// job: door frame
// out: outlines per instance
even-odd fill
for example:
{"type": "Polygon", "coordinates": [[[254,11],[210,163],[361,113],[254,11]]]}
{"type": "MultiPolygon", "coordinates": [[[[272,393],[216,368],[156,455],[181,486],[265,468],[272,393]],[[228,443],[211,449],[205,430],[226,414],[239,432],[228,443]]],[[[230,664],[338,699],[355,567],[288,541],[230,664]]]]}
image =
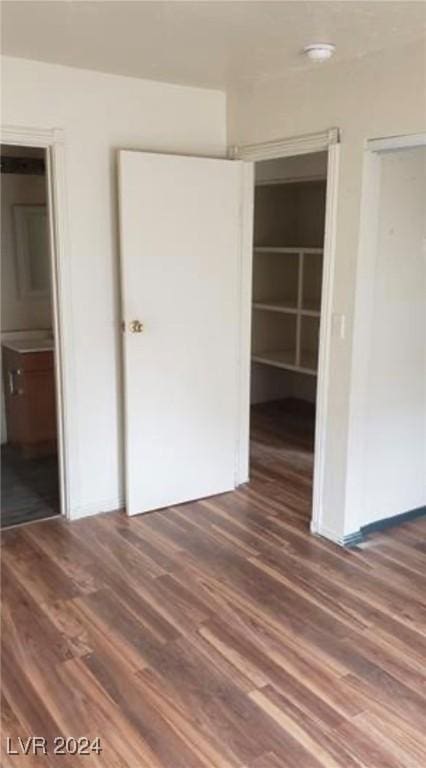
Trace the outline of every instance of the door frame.
{"type": "MultiPolygon", "coordinates": [[[[340,146],[339,128],[331,128],[321,132],[286,138],[270,142],[232,147],[229,154],[233,159],[251,162],[310,154],[315,152],[328,151],[327,182],[321,308],[316,404],[312,514],[310,527],[312,533],[320,533],[323,515],[324,484],[329,402],[328,404],[331,361],[332,317],[337,223],[337,210],[340,146]]],[[[237,485],[249,481],[249,429],[250,417],[249,400],[250,378],[250,357],[246,354],[251,345],[251,308],[252,256],[248,260],[246,247],[243,251],[243,263],[241,285],[241,347],[240,351],[241,371],[239,442],[237,468],[237,485]]]]}
{"type": "Polygon", "coordinates": [[[55,370],[56,414],[58,438],[58,464],[60,499],[60,514],[70,520],[69,468],[70,464],[69,457],[68,431],[69,419],[69,401],[66,372],[67,366],[68,345],[66,344],[64,310],[65,298],[69,293],[66,269],[68,248],[66,220],[65,171],[65,141],[64,132],[60,129],[44,129],[21,126],[1,125],[0,143],[25,147],[35,147],[45,150],[47,199],[49,230],[52,295],[52,316],[55,339],[55,370]]]}
{"type": "Polygon", "coordinates": [[[426,147],[426,132],[421,133],[397,135],[367,139],[364,144],[363,173],[361,194],[360,225],[354,304],[354,330],[352,356],[352,369],[350,398],[347,485],[346,537],[361,536],[360,531],[359,510],[364,507],[365,438],[362,426],[367,422],[368,375],[370,360],[370,330],[373,322],[374,306],[374,293],[379,217],[381,173],[381,158],[384,153],[413,149],[417,147],[426,147]]]}

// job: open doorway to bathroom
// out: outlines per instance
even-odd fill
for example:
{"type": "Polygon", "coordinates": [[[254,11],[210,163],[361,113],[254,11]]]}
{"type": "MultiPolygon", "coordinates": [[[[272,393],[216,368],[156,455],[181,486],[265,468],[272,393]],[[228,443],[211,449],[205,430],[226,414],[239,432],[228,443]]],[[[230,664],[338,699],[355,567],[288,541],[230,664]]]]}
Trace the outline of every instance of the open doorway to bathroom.
{"type": "Polygon", "coordinates": [[[46,151],[42,148],[2,145],[1,150],[1,273],[2,277],[1,300],[1,341],[2,363],[1,392],[1,524],[2,528],[60,515],[60,495],[57,430],[57,404],[55,377],[54,303],[52,299],[52,264],[49,230],[48,180],[46,169],[46,151]]]}

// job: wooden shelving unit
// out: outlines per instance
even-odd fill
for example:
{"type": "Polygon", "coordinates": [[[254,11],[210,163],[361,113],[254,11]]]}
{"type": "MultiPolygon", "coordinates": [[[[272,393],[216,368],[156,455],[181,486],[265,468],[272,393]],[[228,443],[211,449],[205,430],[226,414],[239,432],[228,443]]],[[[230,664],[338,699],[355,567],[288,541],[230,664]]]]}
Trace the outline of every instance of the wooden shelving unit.
{"type": "Polygon", "coordinates": [[[282,247],[255,247],[254,252],[253,321],[253,362],[315,375],[317,370],[318,341],[320,310],[321,285],[319,281],[322,274],[322,248],[282,247]],[[278,320],[290,316],[292,321],[278,320]]]}
{"type": "Polygon", "coordinates": [[[255,242],[253,262],[253,312],[252,361],[259,364],[315,376],[317,372],[323,254],[322,244],[324,227],[325,199],[325,180],[298,181],[280,185],[276,183],[256,185],[255,194],[255,242]]]}
{"type": "Polygon", "coordinates": [[[319,174],[318,158],[310,164],[304,157],[299,165],[292,159],[291,167],[283,161],[276,162],[268,168],[261,166],[255,188],[252,317],[252,357],[251,398],[253,403],[264,402],[288,398],[299,398],[314,403],[316,395],[321,304],[326,187],[326,157],[322,159],[323,176],[319,174]],[[309,174],[315,167],[317,172],[314,178],[309,174]]]}

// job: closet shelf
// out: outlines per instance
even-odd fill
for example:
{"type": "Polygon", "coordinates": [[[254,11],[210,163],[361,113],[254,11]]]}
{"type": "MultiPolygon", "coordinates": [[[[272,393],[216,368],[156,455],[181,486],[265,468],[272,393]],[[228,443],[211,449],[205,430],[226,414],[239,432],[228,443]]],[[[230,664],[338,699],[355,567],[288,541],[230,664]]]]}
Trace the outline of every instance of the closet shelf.
{"type": "Polygon", "coordinates": [[[290,299],[285,299],[279,298],[273,299],[252,302],[255,309],[274,312],[281,312],[286,313],[297,314],[298,312],[297,301],[290,299]]]}
{"type": "Polygon", "coordinates": [[[304,306],[300,308],[297,306],[297,302],[290,299],[286,300],[282,299],[272,299],[265,301],[253,301],[253,308],[258,310],[291,314],[297,314],[315,317],[320,317],[320,310],[312,308],[308,306],[304,306]]]}
{"type": "Polygon", "coordinates": [[[285,350],[271,350],[259,351],[252,356],[253,361],[279,367],[295,367],[295,349],[287,349],[285,350]]]}
{"type": "Polygon", "coordinates": [[[323,248],[309,247],[305,247],[298,245],[300,246],[254,246],[254,252],[276,254],[282,253],[285,254],[297,254],[302,252],[308,254],[316,254],[321,255],[323,252],[323,248]]]}
{"type": "Polygon", "coordinates": [[[308,176],[298,177],[300,176],[285,178],[276,177],[278,178],[257,179],[255,182],[255,187],[275,186],[292,185],[313,182],[322,182],[326,183],[327,178],[326,175],[320,174],[314,174],[308,176]]]}
{"type": "Polygon", "coordinates": [[[256,367],[253,390],[255,397],[262,397],[280,390],[280,380],[285,381],[285,374],[279,375],[279,368],[302,376],[316,377],[318,358],[323,260],[323,248],[326,182],[301,180],[300,182],[255,187],[254,243],[253,248],[252,343],[252,360],[256,367]]]}
{"type": "Polygon", "coordinates": [[[251,357],[253,362],[293,371],[312,375],[316,375],[314,355],[303,355],[303,365],[299,366],[295,364],[295,352],[292,348],[288,350],[282,350],[264,351],[258,352],[251,357]]]}
{"type": "Polygon", "coordinates": [[[299,369],[305,371],[309,371],[316,374],[318,361],[317,360],[317,355],[313,352],[305,350],[301,350],[300,357],[300,364],[299,369]]]}

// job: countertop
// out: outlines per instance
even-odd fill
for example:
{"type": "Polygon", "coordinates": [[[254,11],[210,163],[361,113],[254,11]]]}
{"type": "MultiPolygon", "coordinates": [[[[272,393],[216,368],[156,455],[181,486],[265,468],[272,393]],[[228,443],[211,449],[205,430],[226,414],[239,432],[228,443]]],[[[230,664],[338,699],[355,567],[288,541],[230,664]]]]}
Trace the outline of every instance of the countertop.
{"type": "Polygon", "coordinates": [[[2,346],[19,353],[23,354],[28,353],[52,351],[54,350],[54,339],[49,338],[43,339],[17,339],[5,341],[2,342],[2,346]]]}

